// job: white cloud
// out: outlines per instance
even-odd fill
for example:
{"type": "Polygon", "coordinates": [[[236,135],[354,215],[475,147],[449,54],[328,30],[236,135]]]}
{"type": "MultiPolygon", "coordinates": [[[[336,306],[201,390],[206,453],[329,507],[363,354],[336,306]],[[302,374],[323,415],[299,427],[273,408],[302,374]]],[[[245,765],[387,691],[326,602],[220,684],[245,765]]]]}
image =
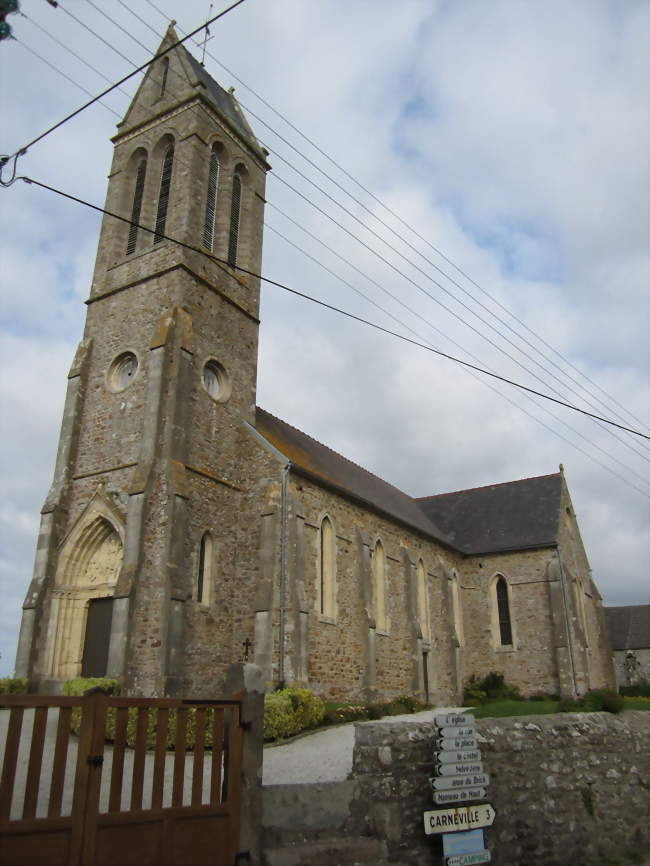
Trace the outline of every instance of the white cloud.
{"type": "MultiPolygon", "coordinates": [[[[602,0],[475,4],[358,0],[354,3],[281,0],[272,4],[245,4],[216,24],[207,49],[253,87],[514,313],[647,424],[649,420],[648,355],[649,199],[647,46],[649,6],[642,2],[615,3],[602,0]]],[[[648,601],[648,500],[453,365],[286,295],[279,288],[263,288],[258,403],[416,496],[554,471],[563,462],[595,575],[607,604],[648,601]]],[[[19,183],[0,193],[2,306],[3,490],[7,491],[0,520],[5,536],[0,573],[3,597],[2,670],[9,671],[20,606],[31,568],[39,509],[50,481],[67,370],[81,332],[98,231],[99,216],[50,193],[19,183]]],[[[538,387],[537,381],[316,213],[274,179],[268,183],[268,198],[364,270],[450,338],[435,333],[268,208],[269,221],[445,351],[462,354],[450,339],[504,374],[538,387]]],[[[95,105],[31,148],[18,164],[21,172],[102,205],[116,117],[95,105]]],[[[20,146],[87,99],[10,41],[0,50],[4,152],[20,146]]],[[[394,323],[267,231],[263,270],[275,278],[393,328],[394,323]]],[[[387,214],[208,58],[207,70],[326,170],[514,328],[520,325],[387,214]]],[[[128,63],[43,0],[23,0],[23,11],[115,79],[129,70],[128,63]]],[[[136,63],[146,55],[130,34],[152,48],[157,38],[124,9],[110,6],[120,31],[88,7],[74,12],[136,63]]],[[[16,16],[11,22],[20,38],[93,91],[103,88],[102,81],[16,16]]],[[[586,420],[554,407],[553,413],[647,479],[647,461],[586,420]]],[[[272,167],[370,244],[380,246],[272,153],[272,167]]],[[[484,331],[485,327],[392,251],[383,254],[421,287],[484,331]]],[[[252,117],[258,136],[338,198],[344,196],[252,117]]],[[[610,467],[616,464],[518,394],[498,385],[498,389],[610,467]]],[[[189,31],[205,16],[204,3],[157,0],[160,7],[189,31]]],[[[371,226],[433,278],[458,291],[429,264],[373,222],[371,226]]],[[[166,23],[145,6],[137,9],[161,33],[166,23]]],[[[127,99],[115,94],[109,103],[121,111],[127,99]]],[[[346,207],[365,219],[365,212],[347,200],[346,207]]],[[[513,353],[503,337],[490,338],[513,353]]],[[[632,446],[647,455],[643,439],[632,446]]]]}

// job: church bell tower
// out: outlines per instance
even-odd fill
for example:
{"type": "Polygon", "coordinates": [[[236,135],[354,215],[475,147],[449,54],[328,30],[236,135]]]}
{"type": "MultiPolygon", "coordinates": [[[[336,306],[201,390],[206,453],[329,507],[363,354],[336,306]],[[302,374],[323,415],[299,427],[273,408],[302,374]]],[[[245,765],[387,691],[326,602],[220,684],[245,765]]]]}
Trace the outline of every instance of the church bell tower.
{"type": "MultiPolygon", "coordinates": [[[[53,483],[43,506],[34,573],[23,608],[16,672],[40,690],[53,690],[70,677],[103,675],[118,678],[130,694],[154,696],[182,694],[188,687],[185,633],[191,628],[197,645],[229,647],[232,636],[234,565],[242,490],[240,456],[244,422],[254,422],[260,281],[239,269],[260,273],[266,158],[232,93],[223,90],[181,44],[157,59],[149,68],[117,132],[105,208],[131,222],[104,215],[84,332],[70,371],[53,483]],[[210,594],[223,591],[222,620],[210,606],[210,594]]],[[[172,25],[161,43],[159,54],[179,40],[172,25]]]]}

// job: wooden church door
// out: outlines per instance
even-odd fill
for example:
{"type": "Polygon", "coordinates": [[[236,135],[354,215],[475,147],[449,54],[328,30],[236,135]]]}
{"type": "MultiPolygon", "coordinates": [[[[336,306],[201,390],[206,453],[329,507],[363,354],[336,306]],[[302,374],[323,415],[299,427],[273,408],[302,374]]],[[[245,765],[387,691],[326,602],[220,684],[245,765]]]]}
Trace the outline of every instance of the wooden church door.
{"type": "Polygon", "coordinates": [[[81,676],[86,677],[102,677],[106,675],[108,658],[112,618],[113,598],[109,597],[92,598],[89,603],[85,634],[81,676]]]}

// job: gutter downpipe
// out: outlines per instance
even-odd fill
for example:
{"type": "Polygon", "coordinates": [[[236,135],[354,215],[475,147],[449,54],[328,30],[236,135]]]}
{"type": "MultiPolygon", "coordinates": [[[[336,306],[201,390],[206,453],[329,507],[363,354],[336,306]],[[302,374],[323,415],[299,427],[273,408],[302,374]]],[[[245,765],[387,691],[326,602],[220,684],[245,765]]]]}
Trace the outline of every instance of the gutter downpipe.
{"type": "Polygon", "coordinates": [[[564,604],[564,611],[565,625],[567,633],[567,638],[574,691],[574,696],[578,697],[577,683],[574,656],[574,650],[569,618],[566,576],[563,565],[559,547],[556,548],[557,552],[564,604]]]}
{"type": "Polygon", "coordinates": [[[279,612],[280,616],[279,629],[279,668],[278,672],[279,688],[285,688],[285,648],[286,626],[286,551],[287,521],[287,492],[289,475],[292,465],[289,460],[283,468],[281,488],[281,511],[280,534],[280,563],[279,612]]]}

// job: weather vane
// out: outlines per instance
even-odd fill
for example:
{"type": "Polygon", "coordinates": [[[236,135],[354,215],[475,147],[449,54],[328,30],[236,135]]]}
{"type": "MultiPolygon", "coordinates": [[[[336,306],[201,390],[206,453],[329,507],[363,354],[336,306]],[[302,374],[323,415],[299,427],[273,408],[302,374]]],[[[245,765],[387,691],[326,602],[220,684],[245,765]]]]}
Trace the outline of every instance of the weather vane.
{"type": "MultiPolygon", "coordinates": [[[[202,44],[202,57],[201,64],[204,68],[205,64],[206,45],[208,41],[214,37],[210,35],[210,31],[208,23],[206,23],[205,28],[205,33],[202,44]]],[[[210,3],[207,21],[211,20],[212,14],[213,4],[210,3]]]]}

